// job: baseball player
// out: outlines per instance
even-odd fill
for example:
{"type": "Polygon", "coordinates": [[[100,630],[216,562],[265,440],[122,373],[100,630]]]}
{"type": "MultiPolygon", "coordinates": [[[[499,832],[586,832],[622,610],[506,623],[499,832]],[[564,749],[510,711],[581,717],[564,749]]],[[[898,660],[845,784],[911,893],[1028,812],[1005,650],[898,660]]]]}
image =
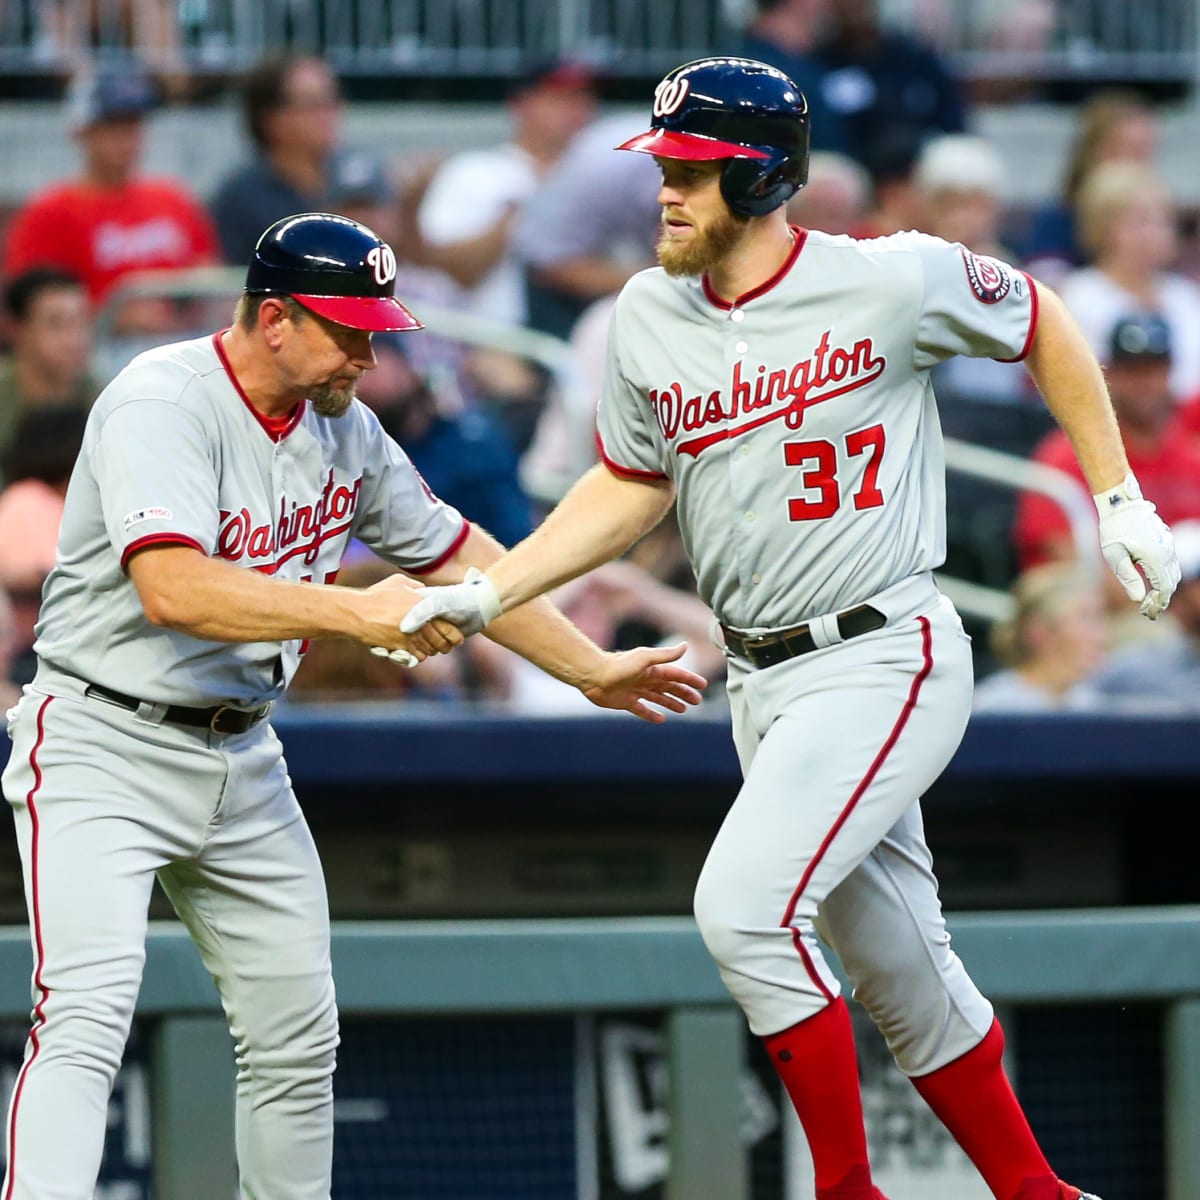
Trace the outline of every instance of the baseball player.
{"type": "MultiPolygon", "coordinates": [[[[38,674],[8,718],[13,747],[2,785],[15,814],[35,956],[33,1028],[12,1097],[6,1129],[7,1169],[0,1200],[91,1200],[101,1158],[109,1092],[123,1052],[142,972],[148,900],[157,875],[216,981],[236,1044],[238,1157],[243,1197],[259,1200],[327,1200],[330,1194],[333,1067],[338,1037],[322,870],[268,718],[310,638],[342,636],[419,659],[426,652],[398,630],[417,587],[398,575],[364,591],[331,586],[348,539],[357,536],[411,575],[448,583],[497,560],[502,548],[434,495],[354,393],[356,378],[374,365],[371,332],[419,329],[419,323],[393,295],[395,256],[369,228],[329,214],[300,214],[273,225],[258,242],[232,329],[143,353],[123,370],[97,399],[67,495],[56,566],[47,581],[37,635],[38,674]]],[[[657,721],[698,701],[703,679],[674,665],[684,647],[603,654],[545,603],[539,613],[496,624],[496,638],[582,689],[593,702],[657,721]]],[[[422,640],[443,650],[463,636],[447,625],[422,640]]]]}
{"type": "Polygon", "coordinates": [[[805,183],[809,128],[805,98],[781,72],[752,60],[712,58],[680,66],[656,87],[651,128],[622,147],[656,156],[662,174],[660,264],[628,282],[615,306],[598,430],[601,459],[534,534],[478,579],[426,591],[401,625],[406,631],[440,615],[467,632],[625,550],[675,504],[702,595],[716,613],[726,650],[733,733],[745,780],[703,867],[694,902],[698,924],[730,990],[765,1044],[803,1125],[815,1164],[817,1200],[880,1200],[869,1170],[850,1017],[817,939],[833,948],[900,1066],[979,1169],[998,1200],[1080,1200],[1080,1190],[1058,1180],[1034,1139],[1002,1069],[1003,1036],[991,1009],[948,944],[918,800],[951,758],[967,723],[972,687],[971,650],[956,613],[930,576],[945,554],[943,455],[929,369],[954,354],[1023,360],[1072,442],[1097,501],[1103,552],[1141,612],[1153,619],[1166,605],[1179,577],[1170,535],[1130,474],[1098,366],[1056,295],[1005,264],[914,232],[863,242],[789,227],[782,205],[805,183]]]}

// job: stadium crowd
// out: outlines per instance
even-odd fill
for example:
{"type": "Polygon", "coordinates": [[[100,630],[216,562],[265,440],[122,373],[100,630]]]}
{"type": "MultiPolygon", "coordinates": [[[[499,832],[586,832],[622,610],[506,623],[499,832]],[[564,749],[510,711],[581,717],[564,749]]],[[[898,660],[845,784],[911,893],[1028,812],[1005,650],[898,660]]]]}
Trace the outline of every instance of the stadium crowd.
{"type": "MultiPolygon", "coordinates": [[[[520,326],[564,341],[573,369],[556,374],[493,337],[484,344],[427,332],[376,337],[377,368],[361,380],[359,395],[409,454],[434,490],[508,545],[521,539],[594,458],[592,430],[611,304],[626,279],[654,262],[659,178],[653,159],[612,150],[646,119],[612,114],[599,103],[603,81],[583,61],[537,61],[513,77],[507,94],[508,140],[448,154],[417,169],[345,142],[340,79],[320,57],[263,60],[239,80],[248,148],[211,195],[195,195],[186,180],[151,177],[143,170],[146,122],[182,91],[177,71],[162,80],[136,65],[83,66],[65,91],[67,124],[79,152],[75,178],[49,181],[8,216],[3,233],[0,407],[0,687],[7,695],[31,676],[33,630],[41,584],[53,560],[58,518],[88,408],[114,370],[143,347],[220,327],[233,303],[126,285],[221,263],[243,267],[261,230],[289,212],[334,211],[364,222],[388,240],[398,255],[397,293],[411,308],[458,312],[490,329],[520,326]]],[[[1011,167],[974,127],[969,94],[931,45],[883,24],[870,0],[760,0],[740,42],[719,49],[767,60],[790,74],[810,98],[814,149],[808,182],[789,211],[798,226],[863,238],[918,229],[1017,265],[1059,291],[1104,364],[1132,468],[1177,535],[1185,579],[1167,617],[1153,625],[1128,618],[1123,595],[1093,561],[1081,560],[1064,511],[1042,494],[1010,492],[955,473],[950,479],[948,572],[1010,594],[1012,615],[977,642],[980,708],[1032,711],[1149,703],[1140,682],[1155,678],[1156,703],[1200,709],[1200,277],[1181,237],[1185,216],[1159,170],[1160,117],[1152,100],[1134,90],[1098,89],[1080,105],[1060,193],[1031,211],[1011,203],[1011,167]]],[[[571,689],[532,675],[507,651],[476,638],[459,652],[405,673],[345,642],[312,647],[288,702],[369,695],[443,702],[483,701],[521,712],[571,711],[571,689]]],[[[709,613],[696,595],[676,529],[668,520],[625,559],[564,590],[558,601],[595,638],[612,648],[686,635],[696,668],[719,678],[725,658],[709,639],[709,613]]],[[[1054,467],[1072,477],[1091,506],[1069,448],[1019,364],[959,358],[934,370],[946,433],[1054,467]]],[[[365,550],[346,559],[341,582],[368,585],[391,569],[365,550]]]]}

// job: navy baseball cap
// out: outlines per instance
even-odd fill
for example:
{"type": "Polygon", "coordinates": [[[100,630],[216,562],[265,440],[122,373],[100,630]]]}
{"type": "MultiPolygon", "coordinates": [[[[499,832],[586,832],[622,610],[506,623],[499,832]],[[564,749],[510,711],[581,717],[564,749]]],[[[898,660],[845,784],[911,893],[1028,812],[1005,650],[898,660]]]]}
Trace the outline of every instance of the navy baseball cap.
{"type": "Polygon", "coordinates": [[[1164,319],[1156,313],[1139,313],[1123,317],[1116,322],[1110,335],[1109,362],[1166,361],[1171,358],[1171,337],[1169,327],[1164,319]]]}
{"type": "Polygon", "coordinates": [[[539,88],[563,91],[591,91],[596,87],[596,75],[594,69],[583,60],[560,58],[543,58],[529,61],[510,81],[507,91],[508,98],[512,98],[528,91],[539,88]]]}
{"type": "Polygon", "coordinates": [[[159,106],[160,97],[153,83],[145,74],[135,68],[121,73],[108,70],[82,73],[76,76],[68,90],[66,100],[68,125],[74,133],[107,120],[123,120],[143,116],[159,106]]]}

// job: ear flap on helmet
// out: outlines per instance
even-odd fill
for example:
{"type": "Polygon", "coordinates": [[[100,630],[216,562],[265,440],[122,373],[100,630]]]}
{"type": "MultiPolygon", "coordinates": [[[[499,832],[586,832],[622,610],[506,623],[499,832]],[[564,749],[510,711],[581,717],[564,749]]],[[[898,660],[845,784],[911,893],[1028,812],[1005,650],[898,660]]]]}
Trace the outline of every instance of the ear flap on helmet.
{"type": "Polygon", "coordinates": [[[721,193],[731,210],[740,215],[750,217],[763,216],[784,204],[803,186],[807,172],[807,158],[789,160],[780,155],[767,162],[744,158],[732,158],[727,161],[722,173],[720,184],[721,193]]]}

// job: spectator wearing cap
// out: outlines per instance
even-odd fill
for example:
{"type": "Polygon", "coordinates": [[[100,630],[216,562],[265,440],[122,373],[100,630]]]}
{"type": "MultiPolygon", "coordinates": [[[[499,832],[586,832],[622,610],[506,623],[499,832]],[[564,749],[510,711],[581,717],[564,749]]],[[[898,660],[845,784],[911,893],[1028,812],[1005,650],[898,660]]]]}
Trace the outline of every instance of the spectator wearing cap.
{"type": "Polygon", "coordinates": [[[100,390],[100,383],[88,372],[92,345],[92,318],[86,291],[75,277],[55,268],[34,268],[9,281],[4,293],[5,335],[12,351],[0,359],[0,465],[20,419],[26,413],[57,406],[86,412],[100,390]]]}
{"type": "Polygon", "coordinates": [[[1057,290],[1103,364],[1116,322],[1129,312],[1159,312],[1170,328],[1172,357],[1171,384],[1178,398],[1200,392],[1200,285],[1175,269],[1179,250],[1178,215],[1170,189],[1159,173],[1141,161],[1102,162],[1089,173],[1079,189],[1076,211],[1080,241],[1092,264],[1067,275],[1057,290]]]}
{"type": "Polygon", "coordinates": [[[466,290],[467,307],[475,313],[502,321],[524,324],[527,314],[523,272],[509,242],[517,213],[562,154],[572,137],[591,120],[596,102],[593,74],[584,64],[566,61],[535,63],[513,82],[507,102],[512,124],[510,140],[496,146],[466,151],[449,157],[434,174],[418,209],[418,227],[426,260],[450,273],[466,290]]]}
{"type": "Polygon", "coordinates": [[[210,204],[220,239],[220,250],[225,261],[240,266],[250,259],[260,232],[290,213],[330,210],[328,197],[333,161],[341,138],[343,104],[338,82],[330,67],[318,57],[295,57],[265,60],[248,73],[242,85],[243,116],[253,153],[251,160],[228,176],[219,186],[210,204]]]}
{"type": "MultiPolygon", "coordinates": [[[[1170,384],[1172,347],[1170,329],[1161,315],[1144,313],[1124,317],[1115,324],[1106,353],[1108,387],[1132,472],[1137,476],[1147,499],[1155,504],[1162,519],[1172,527],[1183,521],[1200,519],[1200,446],[1182,432],[1178,406],[1170,384]]],[[[1041,495],[1026,492],[1019,499],[1014,541],[1022,567],[1072,557],[1075,552],[1066,518],[1056,503],[1041,495]]],[[[1083,500],[1091,499],[1065,433],[1057,430],[1047,435],[1032,455],[1035,461],[1057,468],[1078,480],[1083,500]]]]}
{"type": "MultiPolygon", "coordinates": [[[[94,305],[103,303],[118,283],[134,272],[189,268],[216,260],[216,235],[204,209],[177,181],[140,175],[145,117],[158,105],[157,92],[147,77],[135,68],[119,72],[109,68],[75,77],[67,96],[68,125],[83,154],[82,175],[36,195],[13,218],[7,237],[2,268],[9,279],[33,267],[54,267],[70,273],[84,284],[94,305]]],[[[122,310],[118,326],[122,332],[157,332],[170,325],[161,305],[132,303],[122,310]]]]}
{"type": "Polygon", "coordinates": [[[1150,643],[1140,642],[1122,647],[1113,653],[1094,681],[1097,692],[1113,701],[1129,702],[1140,708],[1200,714],[1200,521],[1191,520],[1174,525],[1173,530],[1182,576],[1165,617],[1168,634],[1150,643]]]}

